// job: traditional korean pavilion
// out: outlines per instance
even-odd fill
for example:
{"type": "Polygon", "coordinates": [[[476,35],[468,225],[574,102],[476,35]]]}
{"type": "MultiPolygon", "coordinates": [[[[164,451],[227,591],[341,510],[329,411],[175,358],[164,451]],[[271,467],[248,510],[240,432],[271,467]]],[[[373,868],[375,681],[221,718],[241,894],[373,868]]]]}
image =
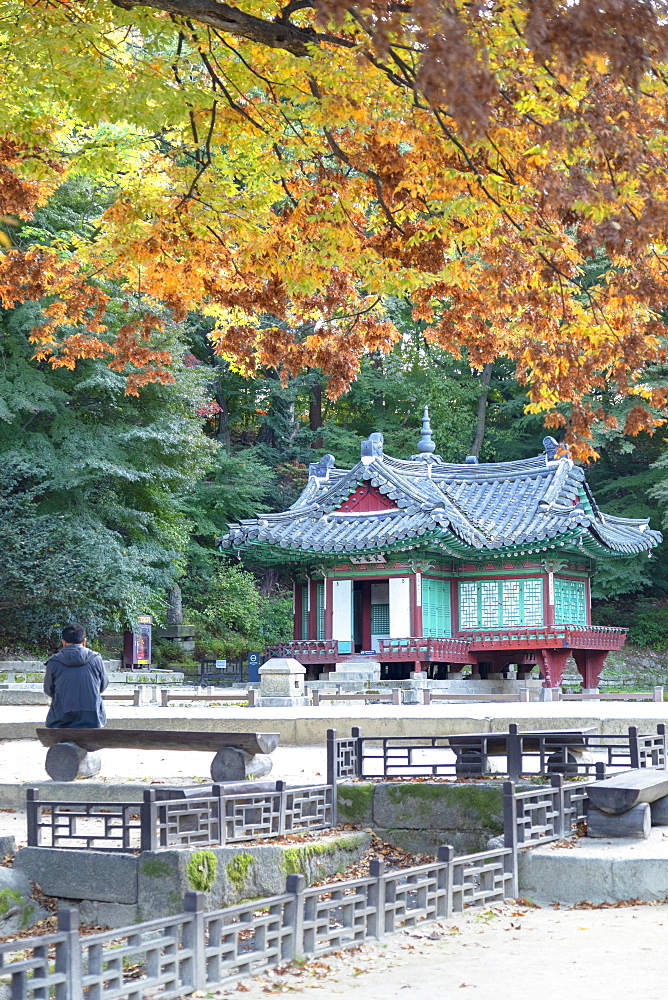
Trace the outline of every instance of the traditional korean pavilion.
{"type": "Polygon", "coordinates": [[[583,470],[574,465],[567,448],[546,436],[543,454],[521,461],[481,464],[472,456],[463,464],[445,463],[436,453],[426,408],[418,452],[406,461],[383,454],[383,435],[376,433],[362,443],[360,461],[351,469],[337,469],[331,454],[309,467],[309,481],[299,499],[286,511],[232,524],[220,547],[241,556],[255,554],[291,569],[294,581],[294,639],[279,650],[313,669],[366,655],[384,664],[385,676],[396,679],[426,670],[436,678],[458,677],[466,664],[481,678],[505,673],[514,664],[521,680],[537,665],[547,687],[559,686],[568,656],[573,655],[585,688],[596,688],[607,653],[623,645],[626,629],[591,626],[590,580],[599,561],[614,557],[645,558],[662,537],[643,520],[604,515],[588,487],[583,470]]]}

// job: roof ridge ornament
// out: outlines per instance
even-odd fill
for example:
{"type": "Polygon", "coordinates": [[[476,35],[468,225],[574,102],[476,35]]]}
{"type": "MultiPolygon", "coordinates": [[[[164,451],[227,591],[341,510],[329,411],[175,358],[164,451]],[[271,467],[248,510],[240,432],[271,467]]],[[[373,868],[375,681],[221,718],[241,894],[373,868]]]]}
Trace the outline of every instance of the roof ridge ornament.
{"type": "Polygon", "coordinates": [[[425,405],[423,413],[421,435],[417,446],[419,455],[431,454],[435,452],[435,444],[432,437],[432,431],[430,421],[428,405],[425,405]]]}
{"type": "Polygon", "coordinates": [[[564,458],[571,459],[569,447],[566,443],[559,443],[553,436],[546,436],[543,440],[544,451],[547,461],[555,461],[564,458]]]}
{"type": "Polygon", "coordinates": [[[367,465],[375,459],[383,460],[383,443],[384,441],[383,434],[379,432],[373,432],[366,440],[361,442],[361,460],[367,465]]]}
{"type": "Polygon", "coordinates": [[[327,480],[329,479],[329,470],[335,466],[335,457],[331,454],[328,453],[323,455],[318,462],[309,464],[309,477],[321,478],[327,480]]]}

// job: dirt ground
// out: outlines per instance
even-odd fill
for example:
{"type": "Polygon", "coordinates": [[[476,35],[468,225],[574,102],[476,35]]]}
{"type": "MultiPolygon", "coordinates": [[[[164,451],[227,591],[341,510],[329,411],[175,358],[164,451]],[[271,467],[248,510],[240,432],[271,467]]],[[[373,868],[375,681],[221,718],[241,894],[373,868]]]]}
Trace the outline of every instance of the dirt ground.
{"type": "Polygon", "coordinates": [[[582,910],[529,908],[524,905],[508,903],[494,908],[467,911],[455,919],[408,930],[388,937],[382,944],[375,944],[321,958],[283,972],[248,979],[209,996],[266,1000],[267,995],[304,993],[313,998],[350,997],[357,1000],[467,1000],[562,1000],[569,995],[594,1000],[624,1000],[636,996],[648,1000],[664,1000],[668,995],[668,904],[582,910]]]}

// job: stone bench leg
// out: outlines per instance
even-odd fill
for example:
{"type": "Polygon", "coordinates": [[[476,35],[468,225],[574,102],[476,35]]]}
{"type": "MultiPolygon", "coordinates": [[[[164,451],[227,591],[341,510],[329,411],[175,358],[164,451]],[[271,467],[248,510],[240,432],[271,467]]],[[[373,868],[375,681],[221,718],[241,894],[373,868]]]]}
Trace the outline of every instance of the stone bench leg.
{"type": "Polygon", "coordinates": [[[650,836],[651,820],[651,812],[649,804],[641,803],[624,813],[616,815],[610,815],[597,809],[590,804],[587,813],[587,836],[595,838],[625,838],[646,839],[650,836]]]}
{"type": "Polygon", "coordinates": [[[50,778],[56,781],[72,781],[78,778],[88,778],[93,777],[99,773],[101,768],[101,758],[99,752],[88,752],[73,743],[63,742],[52,745],[47,752],[45,763],[45,768],[50,778]]]}
{"type": "Polygon", "coordinates": [[[254,755],[234,747],[224,747],[216,753],[211,763],[210,772],[212,780],[216,783],[221,783],[261,777],[269,773],[272,769],[272,761],[269,755],[261,754],[254,755]]]}

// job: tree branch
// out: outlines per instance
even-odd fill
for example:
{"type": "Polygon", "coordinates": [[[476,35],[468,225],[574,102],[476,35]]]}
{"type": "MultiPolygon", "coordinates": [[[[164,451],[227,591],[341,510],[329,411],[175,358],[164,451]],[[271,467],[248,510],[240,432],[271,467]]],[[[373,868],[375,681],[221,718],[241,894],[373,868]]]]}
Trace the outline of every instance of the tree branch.
{"type": "MultiPolygon", "coordinates": [[[[272,48],[283,49],[297,56],[309,56],[307,44],[319,44],[320,37],[314,29],[298,27],[285,20],[269,21],[256,17],[218,0],[110,0],[114,5],[126,10],[130,10],[136,7],[147,7],[168,12],[173,15],[194,20],[272,48]]],[[[328,35],[326,40],[336,42],[336,38],[328,35]]],[[[347,46],[348,42],[342,38],[340,43],[347,46]]]]}

